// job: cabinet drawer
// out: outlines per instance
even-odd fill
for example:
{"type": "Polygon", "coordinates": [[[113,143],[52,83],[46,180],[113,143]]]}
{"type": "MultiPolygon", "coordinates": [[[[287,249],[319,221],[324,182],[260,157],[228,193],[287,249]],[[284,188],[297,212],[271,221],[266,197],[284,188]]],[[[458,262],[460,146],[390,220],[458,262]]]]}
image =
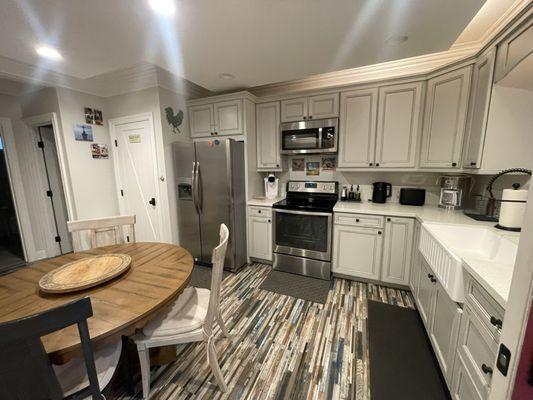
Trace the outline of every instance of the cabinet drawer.
{"type": "Polygon", "coordinates": [[[272,216],[272,209],[268,207],[261,207],[249,206],[248,209],[248,214],[251,216],[265,217],[271,218],[272,216]]]}
{"type": "Polygon", "coordinates": [[[376,228],[383,228],[384,224],[384,216],[379,216],[363,214],[339,213],[335,213],[334,223],[343,225],[356,226],[376,228]]]}
{"type": "Polygon", "coordinates": [[[455,364],[454,378],[452,386],[452,398],[455,400],[483,400],[484,397],[479,392],[476,387],[472,376],[466,368],[462,359],[458,354],[457,356],[455,364]]]}
{"type": "Polygon", "coordinates": [[[488,393],[492,377],[492,373],[486,371],[486,368],[492,368],[495,360],[499,342],[495,342],[491,334],[472,309],[466,304],[464,310],[463,318],[458,347],[458,351],[462,358],[465,365],[471,374],[478,389],[483,394],[488,393]]]}
{"type": "Polygon", "coordinates": [[[500,336],[501,328],[491,322],[491,320],[494,322],[503,321],[504,315],[504,311],[483,287],[478,283],[468,274],[466,289],[466,301],[482,322],[491,333],[495,340],[498,341],[500,336]]]}

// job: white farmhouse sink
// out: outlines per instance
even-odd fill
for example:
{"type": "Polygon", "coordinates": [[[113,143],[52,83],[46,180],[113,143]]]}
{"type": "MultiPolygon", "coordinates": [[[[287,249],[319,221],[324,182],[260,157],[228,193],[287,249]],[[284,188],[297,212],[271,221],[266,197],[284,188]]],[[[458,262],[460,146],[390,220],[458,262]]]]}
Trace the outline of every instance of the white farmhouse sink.
{"type": "Polygon", "coordinates": [[[517,245],[502,235],[497,234],[494,230],[488,227],[483,227],[463,225],[452,225],[429,223],[422,223],[419,249],[438,279],[445,289],[452,300],[460,303],[464,302],[463,268],[462,263],[471,260],[494,264],[513,265],[516,257],[517,245]]]}

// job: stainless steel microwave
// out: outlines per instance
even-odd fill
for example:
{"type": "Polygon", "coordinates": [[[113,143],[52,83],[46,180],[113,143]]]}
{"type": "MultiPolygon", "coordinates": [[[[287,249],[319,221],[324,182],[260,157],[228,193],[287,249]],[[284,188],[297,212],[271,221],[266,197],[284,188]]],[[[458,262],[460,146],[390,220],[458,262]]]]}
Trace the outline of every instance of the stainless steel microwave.
{"type": "Polygon", "coordinates": [[[301,154],[324,153],[337,153],[338,119],[334,118],[332,119],[327,119],[308,121],[293,122],[281,124],[281,154],[301,154]]]}

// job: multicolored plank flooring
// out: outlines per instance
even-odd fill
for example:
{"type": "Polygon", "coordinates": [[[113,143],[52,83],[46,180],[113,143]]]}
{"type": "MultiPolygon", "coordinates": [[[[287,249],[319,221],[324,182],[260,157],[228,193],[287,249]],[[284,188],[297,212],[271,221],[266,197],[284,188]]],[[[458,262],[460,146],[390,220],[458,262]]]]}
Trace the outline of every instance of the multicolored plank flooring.
{"type": "MultiPolygon", "coordinates": [[[[220,393],[206,361],[205,347],[201,343],[178,346],[178,360],[171,364],[153,369],[151,399],[163,400],[172,399],[295,399],[299,400],[310,399],[370,399],[367,327],[367,299],[376,300],[404,307],[415,308],[411,294],[406,291],[342,279],[333,279],[327,302],[323,305],[258,289],[261,283],[271,269],[269,265],[253,264],[223,281],[221,311],[232,336],[228,339],[221,337],[216,344],[221,368],[229,388],[228,393],[220,393]]],[[[131,398],[120,392],[112,394],[112,398],[123,400],[131,398]]],[[[138,393],[132,399],[140,398],[138,393]]]]}

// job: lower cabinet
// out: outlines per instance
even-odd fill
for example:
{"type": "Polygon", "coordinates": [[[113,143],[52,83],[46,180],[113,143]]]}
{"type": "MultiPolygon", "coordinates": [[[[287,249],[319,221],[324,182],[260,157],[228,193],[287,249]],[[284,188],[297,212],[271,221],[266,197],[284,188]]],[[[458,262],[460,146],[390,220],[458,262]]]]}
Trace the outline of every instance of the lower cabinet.
{"type": "Polygon", "coordinates": [[[248,256],[257,259],[269,261],[272,261],[272,209],[265,207],[249,207],[248,212],[248,256]]]}
{"type": "Polygon", "coordinates": [[[450,391],[453,399],[458,400],[483,400],[482,395],[478,391],[474,383],[472,375],[470,374],[464,364],[462,359],[459,355],[456,361],[454,377],[451,389],[450,391]]]}
{"type": "Polygon", "coordinates": [[[409,275],[409,286],[412,292],[414,298],[416,299],[417,295],[418,287],[418,280],[420,275],[420,271],[421,255],[418,250],[418,246],[420,237],[420,231],[421,225],[419,221],[415,221],[414,225],[414,229],[412,251],[412,256],[411,269],[409,275]]]}
{"type": "Polygon", "coordinates": [[[435,279],[429,266],[421,254],[419,252],[420,260],[420,271],[417,286],[417,292],[416,301],[421,318],[428,332],[430,331],[430,324],[433,313],[433,300],[434,284],[433,280],[435,279]]]}
{"type": "Polygon", "coordinates": [[[401,285],[408,286],[412,257],[412,246],[414,230],[414,219],[410,218],[386,217],[383,259],[381,281],[401,285]]]}

